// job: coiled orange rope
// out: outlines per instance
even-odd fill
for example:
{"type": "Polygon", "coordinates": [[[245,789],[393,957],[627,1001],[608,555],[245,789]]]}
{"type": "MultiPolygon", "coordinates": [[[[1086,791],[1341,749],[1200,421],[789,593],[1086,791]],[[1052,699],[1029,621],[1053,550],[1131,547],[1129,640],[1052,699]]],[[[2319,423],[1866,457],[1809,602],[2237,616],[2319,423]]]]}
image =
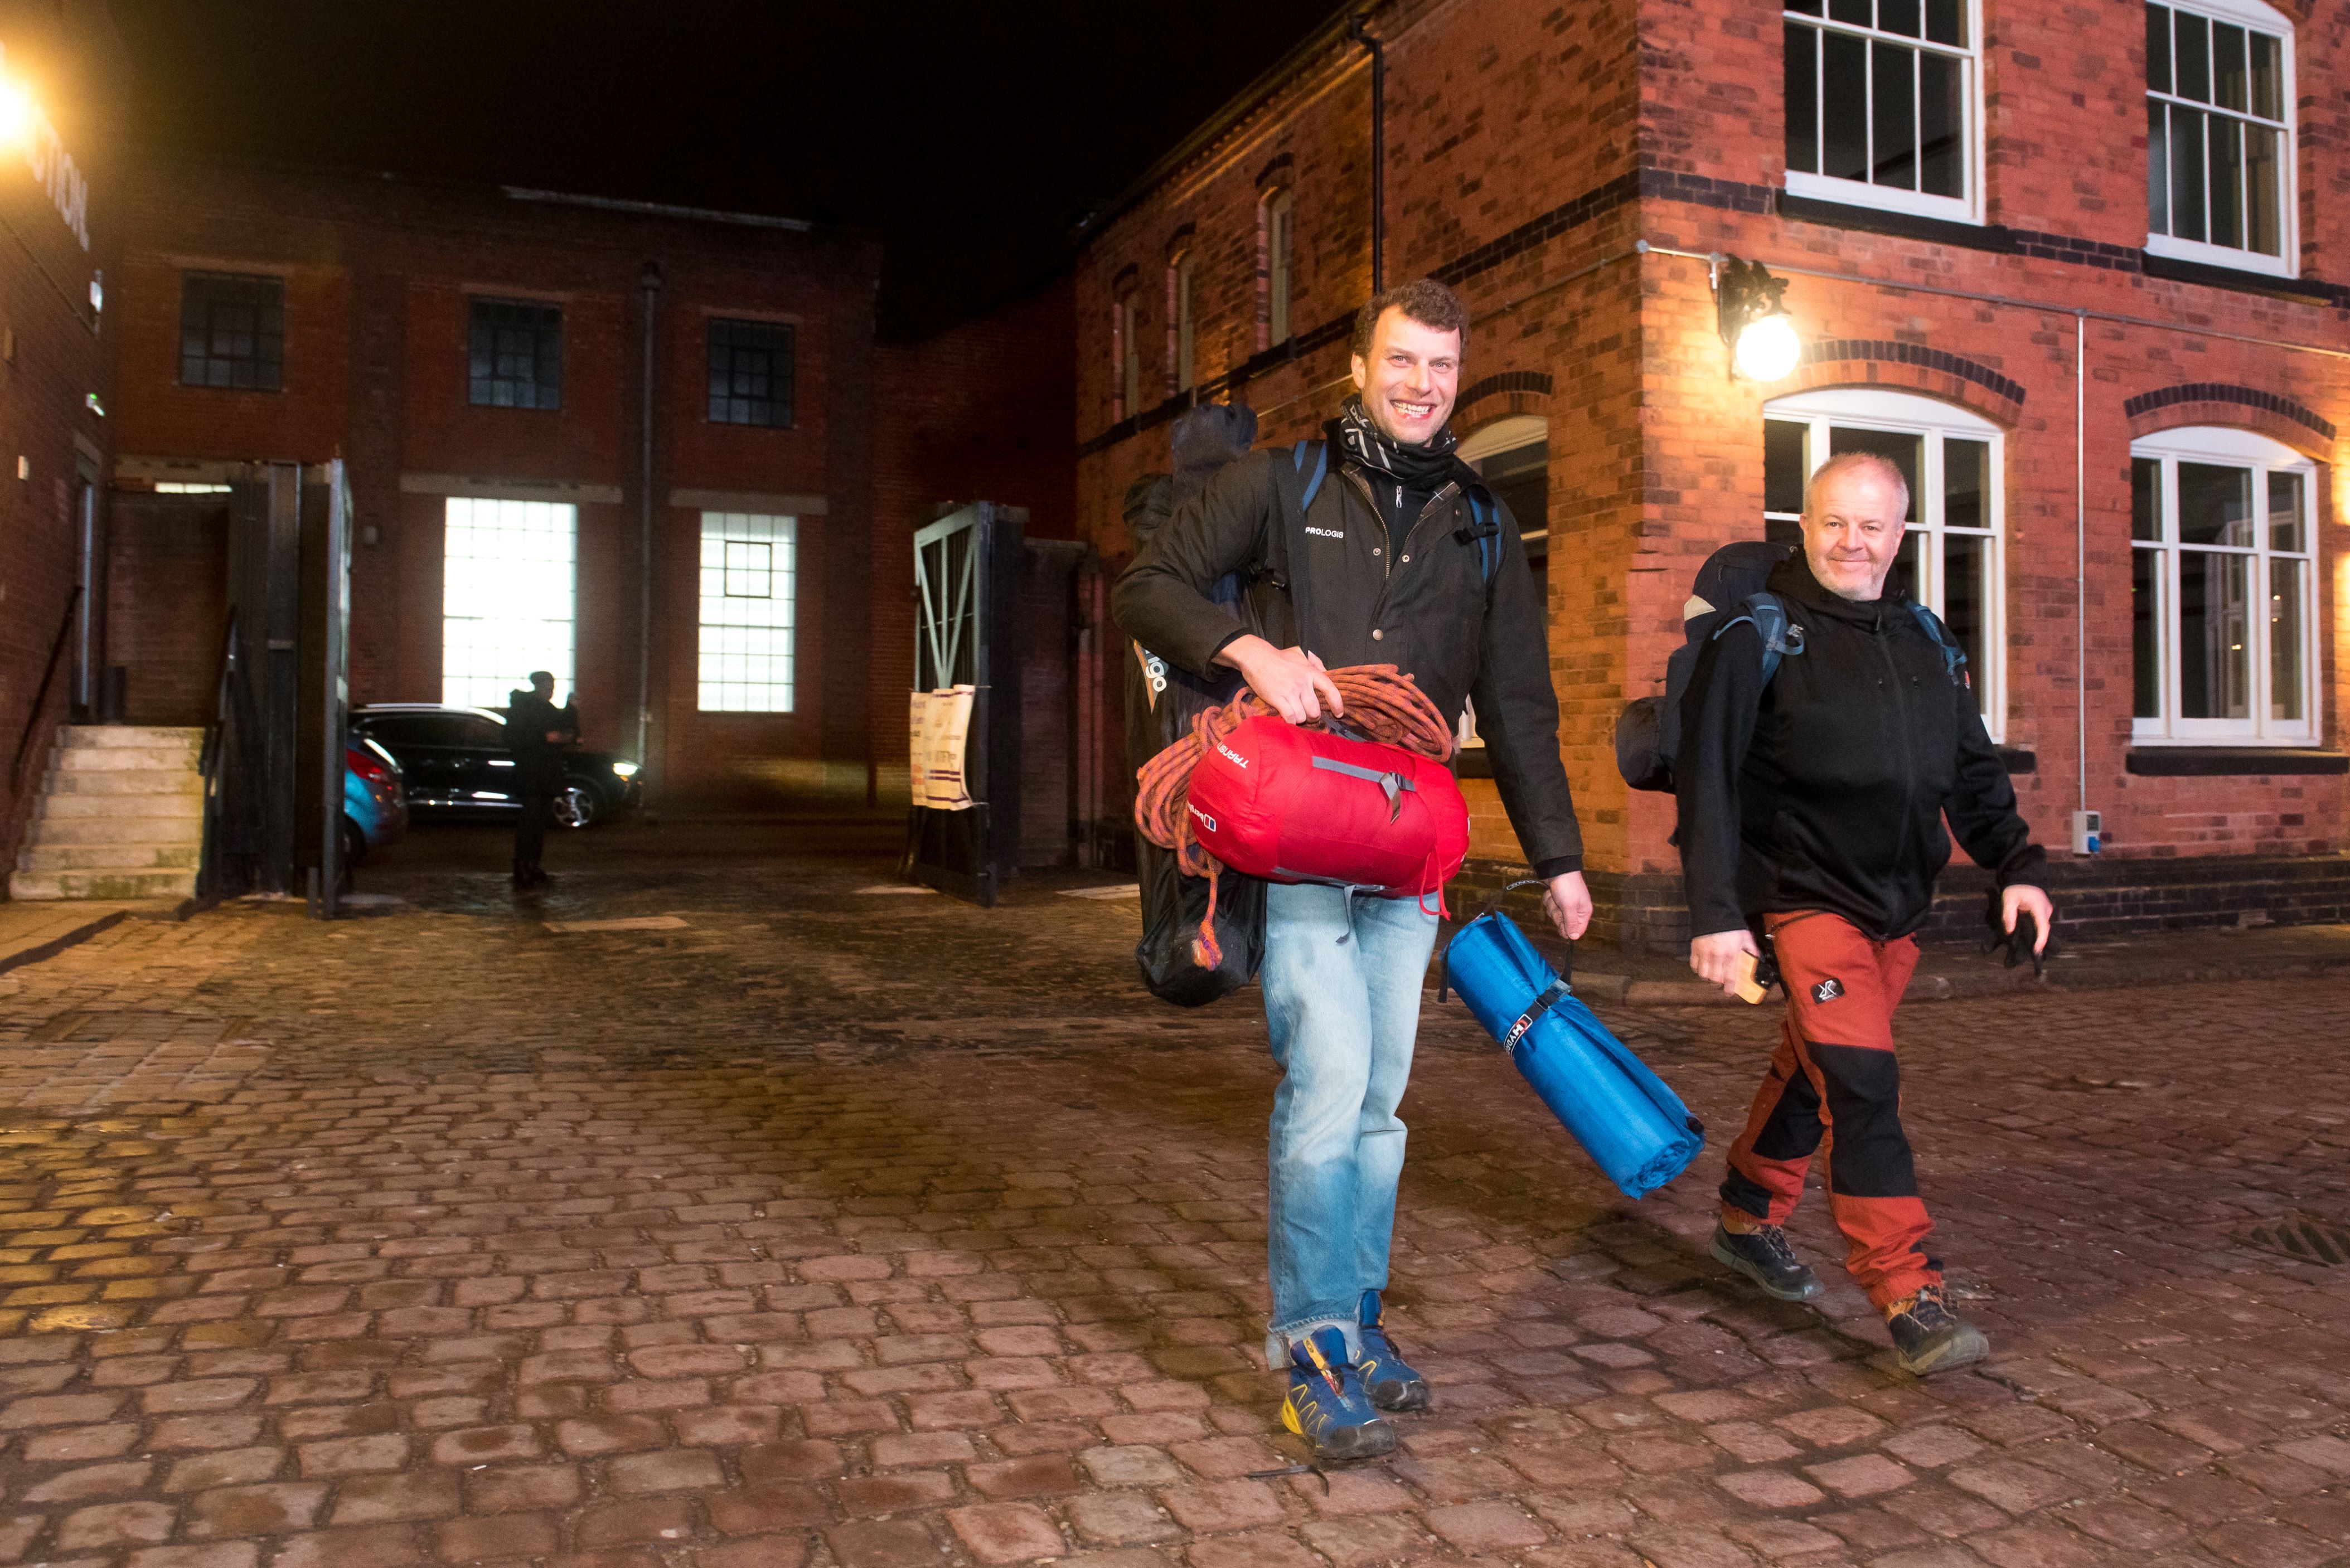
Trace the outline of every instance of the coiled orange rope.
{"type": "MultiPolygon", "coordinates": [[[[1174,853],[1182,874],[1209,878],[1209,904],[1193,947],[1194,962],[1211,971],[1220,965],[1222,952],[1212,930],[1221,864],[1193,837],[1187,800],[1193,769],[1209,746],[1249,719],[1275,711],[1252,691],[1245,688],[1228,703],[1198,714],[1190,734],[1166,747],[1138,773],[1136,826],[1151,842],[1174,853]]],[[[1344,704],[1343,725],[1372,740],[1409,749],[1440,761],[1449,761],[1455,745],[1454,731],[1413,679],[1392,664],[1348,667],[1327,672],[1344,704]]],[[[1316,719],[1306,727],[1328,730],[1327,722],[1316,719]]]]}

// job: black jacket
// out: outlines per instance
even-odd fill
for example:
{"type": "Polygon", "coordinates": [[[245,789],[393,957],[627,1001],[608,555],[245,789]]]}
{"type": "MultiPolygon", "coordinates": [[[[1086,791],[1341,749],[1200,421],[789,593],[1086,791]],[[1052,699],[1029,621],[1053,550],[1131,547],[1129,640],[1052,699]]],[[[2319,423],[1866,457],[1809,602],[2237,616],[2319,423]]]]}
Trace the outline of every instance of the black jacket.
{"type": "Polygon", "coordinates": [[[1217,651],[1250,628],[1208,595],[1226,573],[1243,573],[1253,615],[1275,646],[1305,646],[1330,668],[1389,663],[1412,675],[1440,712],[1456,719],[1471,697],[1502,799],[1531,866],[1545,877],[1582,868],[1582,841],[1557,742],[1558,709],[1550,677],[1544,614],[1514,521],[1497,504],[1482,532],[1496,566],[1486,580],[1471,508],[1456,483],[1439,489],[1399,539],[1374,498],[1369,475],[1331,446],[1331,469],[1305,520],[1305,559],[1290,562],[1290,574],[1301,581],[1308,622],[1300,637],[1290,593],[1271,568],[1274,537],[1303,487],[1288,448],[1255,452],[1222,469],[1197,502],[1180,508],[1121,576],[1115,590],[1114,615],[1123,631],[1160,656],[1208,680],[1221,676],[1217,651]]]}
{"type": "Polygon", "coordinates": [[[507,713],[508,745],[517,764],[517,785],[526,793],[552,794],[563,788],[565,741],[549,742],[545,736],[556,732],[569,738],[576,738],[577,725],[574,708],[558,708],[529,689],[516,689],[511,693],[507,713]]]}
{"type": "Polygon", "coordinates": [[[1911,933],[1928,915],[1935,879],[1951,855],[1944,817],[1970,857],[2005,885],[2043,883],[2045,857],[2018,812],[2011,782],[1981,720],[1974,693],[1948,678],[1942,654],[1899,595],[1864,604],[1845,600],[1821,587],[1800,552],[1775,569],[1768,581],[1804,635],[1804,651],[1784,656],[1767,691],[1761,680],[1762,641],[1751,622],[1731,627],[1702,651],[1684,699],[1677,770],[1681,854],[1693,936],[1746,928],[1764,913],[1822,909],[1842,915],[1874,939],[1911,933]]]}

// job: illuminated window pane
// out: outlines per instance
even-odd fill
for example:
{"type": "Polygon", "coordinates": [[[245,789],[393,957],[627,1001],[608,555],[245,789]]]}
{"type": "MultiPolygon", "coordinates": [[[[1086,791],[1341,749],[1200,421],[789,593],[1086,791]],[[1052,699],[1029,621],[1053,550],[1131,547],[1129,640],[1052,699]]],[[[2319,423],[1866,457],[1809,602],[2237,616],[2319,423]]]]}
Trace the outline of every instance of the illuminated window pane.
{"type": "Polygon", "coordinates": [[[461,705],[500,706],[539,669],[554,673],[559,691],[570,690],[574,672],[577,510],[569,504],[452,497],[446,504],[444,547],[443,702],[461,705]]]}
{"type": "Polygon", "coordinates": [[[794,607],[796,560],[796,521],[794,517],[705,511],[702,515],[698,657],[698,708],[704,711],[785,712],[794,708],[794,607]]]}

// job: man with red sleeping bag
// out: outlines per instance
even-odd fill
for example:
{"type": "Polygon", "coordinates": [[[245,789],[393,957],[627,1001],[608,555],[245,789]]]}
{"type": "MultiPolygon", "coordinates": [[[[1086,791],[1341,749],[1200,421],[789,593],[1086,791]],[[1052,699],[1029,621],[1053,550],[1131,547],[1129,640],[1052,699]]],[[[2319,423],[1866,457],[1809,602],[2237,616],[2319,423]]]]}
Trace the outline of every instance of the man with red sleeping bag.
{"type": "MultiPolygon", "coordinates": [[[[1471,699],[1503,804],[1562,935],[1579,938],[1591,918],[1579,831],[1556,741],[1558,712],[1547,660],[1544,611],[1507,508],[1469,503],[1479,477],[1455,456],[1451,421],[1470,318],[1457,296],[1425,279],[1373,296],[1357,318],[1351,367],[1357,389],[1317,448],[1259,452],[1227,466],[1156,535],[1117,584],[1115,616],[1126,634],[1202,679],[1235,668],[1264,701],[1293,724],[1344,712],[1326,670],[1373,663],[1399,666],[1449,718],[1471,699]],[[1208,592],[1232,572],[1243,574],[1256,624],[1282,635],[1258,638],[1208,592]],[[1328,468],[1299,521],[1310,473],[1328,468]]],[[[1315,882],[1267,886],[1263,984],[1273,1054],[1283,1073],[1271,1121],[1268,1361],[1290,1375],[1283,1420],[1326,1458],[1361,1458],[1391,1449],[1395,1432],[1380,1412],[1427,1408],[1430,1393],[1381,1325],[1395,1201],[1407,1131],[1396,1114],[1407,1080],[1437,919],[1432,904],[1315,882]]]]}

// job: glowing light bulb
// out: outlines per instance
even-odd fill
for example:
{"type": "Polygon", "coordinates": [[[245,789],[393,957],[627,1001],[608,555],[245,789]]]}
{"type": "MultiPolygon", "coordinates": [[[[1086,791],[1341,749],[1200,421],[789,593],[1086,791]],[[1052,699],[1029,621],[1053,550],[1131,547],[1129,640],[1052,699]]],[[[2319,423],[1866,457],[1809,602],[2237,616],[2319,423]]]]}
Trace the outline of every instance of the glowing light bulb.
{"type": "Polygon", "coordinates": [[[1801,359],[1801,343],[1791,319],[1783,315],[1772,315],[1752,321],[1739,332],[1734,351],[1735,365],[1740,374],[1748,379],[1762,382],[1776,381],[1793,373],[1801,359]]]}

